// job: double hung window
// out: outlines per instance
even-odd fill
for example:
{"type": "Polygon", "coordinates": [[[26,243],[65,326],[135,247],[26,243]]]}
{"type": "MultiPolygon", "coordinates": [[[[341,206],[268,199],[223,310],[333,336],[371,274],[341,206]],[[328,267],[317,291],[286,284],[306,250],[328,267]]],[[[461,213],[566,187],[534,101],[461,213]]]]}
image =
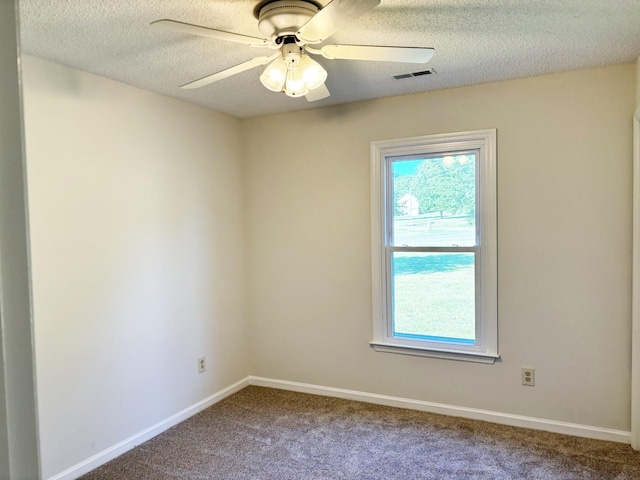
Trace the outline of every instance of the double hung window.
{"type": "Polygon", "coordinates": [[[381,351],[493,363],[498,356],[497,341],[496,138],[495,129],[376,142],[371,144],[372,216],[372,256],[374,333],[371,347],[381,351]]]}

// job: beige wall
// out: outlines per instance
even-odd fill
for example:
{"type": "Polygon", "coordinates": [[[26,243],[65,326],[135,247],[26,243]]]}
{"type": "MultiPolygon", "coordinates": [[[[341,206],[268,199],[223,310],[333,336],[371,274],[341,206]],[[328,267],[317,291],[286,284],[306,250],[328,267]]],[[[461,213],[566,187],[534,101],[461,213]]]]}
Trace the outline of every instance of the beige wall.
{"type": "Polygon", "coordinates": [[[635,90],[635,66],[623,65],[346,105],[242,121],[244,149],[252,372],[256,375],[629,431],[630,427],[630,331],[632,147],[631,117],[635,90]],[[369,216],[369,143],[374,140],[496,127],[498,132],[499,345],[502,359],[493,366],[375,352],[367,345],[371,337],[370,221],[369,216]],[[520,386],[520,367],[536,367],[536,387],[520,386]]]}
{"type": "Polygon", "coordinates": [[[244,284],[239,121],[214,112],[27,56],[24,60],[25,106],[38,387],[43,474],[46,478],[87,459],[249,375],[245,352],[244,284]],[[207,373],[197,374],[197,356],[207,355],[207,373]]]}

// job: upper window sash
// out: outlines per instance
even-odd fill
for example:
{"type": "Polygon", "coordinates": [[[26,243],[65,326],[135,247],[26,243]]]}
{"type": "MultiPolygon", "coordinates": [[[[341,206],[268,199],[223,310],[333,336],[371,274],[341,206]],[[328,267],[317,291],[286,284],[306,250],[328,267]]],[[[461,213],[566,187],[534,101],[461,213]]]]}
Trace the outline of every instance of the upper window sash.
{"type": "MultiPolygon", "coordinates": [[[[480,156],[480,149],[456,149],[449,151],[443,151],[439,150],[435,153],[421,153],[417,154],[396,156],[397,155],[386,155],[384,158],[384,165],[386,181],[384,192],[385,196],[384,203],[386,207],[385,212],[385,245],[389,247],[393,246],[396,247],[404,246],[409,247],[444,247],[444,245],[438,245],[426,243],[419,243],[411,245],[400,245],[395,243],[394,218],[394,202],[390,200],[394,198],[394,184],[393,163],[400,161],[423,160],[435,159],[448,156],[454,156],[469,155],[473,156],[476,167],[475,172],[475,238],[474,245],[479,247],[481,236],[480,226],[481,220],[478,214],[479,197],[480,191],[479,185],[480,177],[478,165],[480,156]]],[[[470,245],[459,245],[466,247],[472,246],[470,245]]],[[[453,247],[459,247],[455,245],[450,245],[453,247]]]]}

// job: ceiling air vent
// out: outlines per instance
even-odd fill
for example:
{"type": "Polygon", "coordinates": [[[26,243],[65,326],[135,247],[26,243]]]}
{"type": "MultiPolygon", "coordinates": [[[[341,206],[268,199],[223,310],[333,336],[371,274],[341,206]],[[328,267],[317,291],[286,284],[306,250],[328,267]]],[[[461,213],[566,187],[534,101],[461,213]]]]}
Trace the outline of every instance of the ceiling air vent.
{"type": "Polygon", "coordinates": [[[393,78],[398,80],[408,78],[421,76],[426,75],[436,74],[437,72],[433,69],[427,69],[427,70],[410,73],[405,74],[401,74],[393,76],[393,78]]]}

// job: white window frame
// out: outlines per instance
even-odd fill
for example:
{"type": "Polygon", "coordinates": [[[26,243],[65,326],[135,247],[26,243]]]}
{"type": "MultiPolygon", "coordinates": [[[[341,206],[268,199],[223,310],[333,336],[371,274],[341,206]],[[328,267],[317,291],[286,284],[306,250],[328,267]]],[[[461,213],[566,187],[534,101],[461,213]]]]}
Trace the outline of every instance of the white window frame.
{"type": "MultiPolygon", "coordinates": [[[[377,351],[486,363],[494,363],[498,357],[497,280],[497,183],[496,160],[496,129],[483,130],[423,136],[371,142],[371,227],[373,340],[369,344],[377,351]],[[476,340],[474,344],[393,337],[391,321],[391,270],[389,258],[394,249],[390,242],[392,202],[390,170],[387,166],[392,158],[415,155],[449,154],[456,151],[477,151],[476,212],[476,246],[464,250],[476,252],[476,340]]],[[[438,247],[426,247],[422,251],[437,251],[438,247]]]]}

